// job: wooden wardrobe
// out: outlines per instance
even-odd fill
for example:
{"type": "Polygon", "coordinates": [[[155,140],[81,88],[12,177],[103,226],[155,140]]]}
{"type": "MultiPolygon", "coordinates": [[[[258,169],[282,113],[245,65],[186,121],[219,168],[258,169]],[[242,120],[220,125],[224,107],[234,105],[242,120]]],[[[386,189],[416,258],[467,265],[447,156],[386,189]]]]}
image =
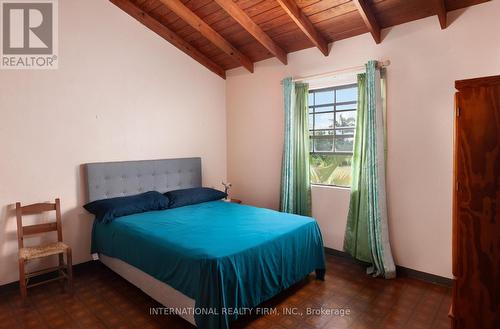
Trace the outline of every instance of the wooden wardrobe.
{"type": "Polygon", "coordinates": [[[482,78],[456,81],[456,103],[454,153],[453,237],[453,272],[454,278],[452,304],[450,311],[450,317],[452,321],[452,328],[500,328],[500,162],[500,75],[482,78]]]}

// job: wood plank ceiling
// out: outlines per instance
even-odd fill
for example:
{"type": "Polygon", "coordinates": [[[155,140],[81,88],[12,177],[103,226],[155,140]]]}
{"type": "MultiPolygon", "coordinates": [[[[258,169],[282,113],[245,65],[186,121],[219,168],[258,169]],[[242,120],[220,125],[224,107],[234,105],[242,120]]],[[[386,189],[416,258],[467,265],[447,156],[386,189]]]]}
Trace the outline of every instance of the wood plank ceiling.
{"type": "Polygon", "coordinates": [[[436,15],[442,29],[447,28],[446,12],[485,2],[490,0],[299,0],[109,0],[114,4],[219,76],[225,79],[225,71],[242,66],[250,72],[254,70],[253,63],[276,56],[285,66],[287,62],[287,53],[311,47],[318,47],[318,56],[330,56],[328,44],[343,39],[370,32],[376,44],[382,42],[381,29],[430,16],[436,15]]]}

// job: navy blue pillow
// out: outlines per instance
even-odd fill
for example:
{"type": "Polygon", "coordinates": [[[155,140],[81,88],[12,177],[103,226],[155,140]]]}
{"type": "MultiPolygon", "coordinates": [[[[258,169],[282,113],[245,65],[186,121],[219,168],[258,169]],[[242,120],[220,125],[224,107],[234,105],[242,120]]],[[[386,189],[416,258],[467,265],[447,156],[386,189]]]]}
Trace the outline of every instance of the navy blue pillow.
{"type": "Polygon", "coordinates": [[[219,200],[223,198],[227,197],[227,194],[221,191],[215,189],[203,187],[197,188],[192,188],[176,190],[170,191],[164,194],[169,200],[169,208],[174,208],[205,202],[219,200]]]}
{"type": "Polygon", "coordinates": [[[101,222],[106,223],[110,222],[116,218],[122,216],[154,210],[162,210],[168,208],[169,200],[165,195],[155,191],[151,191],[136,195],[97,200],[84,205],[84,208],[91,213],[94,214],[96,219],[101,222]]]}

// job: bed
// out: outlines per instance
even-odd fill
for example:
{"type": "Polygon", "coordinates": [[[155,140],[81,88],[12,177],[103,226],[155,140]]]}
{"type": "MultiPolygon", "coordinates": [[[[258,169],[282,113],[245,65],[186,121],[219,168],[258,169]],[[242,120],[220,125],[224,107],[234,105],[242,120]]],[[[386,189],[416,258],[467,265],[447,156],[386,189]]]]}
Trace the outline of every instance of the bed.
{"type": "MultiPolygon", "coordinates": [[[[100,261],[171,310],[200,328],[215,329],[229,328],[231,322],[236,319],[240,310],[254,307],[278,294],[314,271],[319,279],[323,279],[325,268],[323,246],[320,230],[315,220],[309,217],[281,213],[276,211],[221,201],[211,201],[177,208],[123,216],[107,224],[94,222],[92,238],[92,252],[100,254],[100,261]]],[[[175,159],[87,164],[87,176],[89,201],[120,196],[131,195],[151,190],[162,192],[177,189],[201,186],[201,158],[175,159]]]]}

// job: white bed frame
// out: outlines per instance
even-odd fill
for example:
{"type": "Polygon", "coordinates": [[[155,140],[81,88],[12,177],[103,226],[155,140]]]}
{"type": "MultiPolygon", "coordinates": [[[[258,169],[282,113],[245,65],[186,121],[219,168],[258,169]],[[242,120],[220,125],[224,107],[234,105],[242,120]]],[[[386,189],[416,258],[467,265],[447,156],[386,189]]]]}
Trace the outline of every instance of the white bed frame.
{"type": "MultiPolygon", "coordinates": [[[[174,310],[185,309],[189,309],[194,310],[195,304],[195,300],[190,298],[164,282],[160,281],[146,273],[131,265],[118,259],[101,254],[98,255],[101,262],[113,271],[140,289],[149,296],[168,308],[173,308],[174,310]]],[[[193,312],[177,312],[177,314],[192,324],[196,326],[194,318],[193,312]]]]}

